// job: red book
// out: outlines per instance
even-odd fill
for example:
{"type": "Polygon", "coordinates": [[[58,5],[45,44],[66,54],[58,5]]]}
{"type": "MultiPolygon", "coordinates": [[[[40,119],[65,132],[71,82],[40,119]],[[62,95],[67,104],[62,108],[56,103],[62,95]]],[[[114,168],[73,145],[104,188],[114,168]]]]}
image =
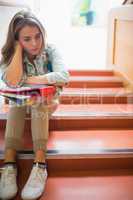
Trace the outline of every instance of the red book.
{"type": "Polygon", "coordinates": [[[34,100],[38,98],[41,99],[39,98],[51,99],[54,95],[56,92],[56,87],[51,85],[44,85],[40,84],[42,85],[29,85],[25,87],[15,88],[16,89],[12,88],[6,87],[0,89],[0,95],[1,95],[8,98],[10,100],[14,101],[18,104],[24,104],[30,102],[34,99],[34,100]]]}

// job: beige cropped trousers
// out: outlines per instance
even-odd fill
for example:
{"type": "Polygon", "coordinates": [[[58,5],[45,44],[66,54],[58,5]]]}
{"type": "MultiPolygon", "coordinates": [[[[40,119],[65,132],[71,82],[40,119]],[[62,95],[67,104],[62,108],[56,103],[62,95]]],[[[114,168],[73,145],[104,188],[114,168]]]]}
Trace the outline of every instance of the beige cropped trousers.
{"type": "Polygon", "coordinates": [[[8,117],[6,125],[5,138],[5,150],[8,149],[22,150],[22,137],[24,132],[25,118],[26,120],[27,111],[30,112],[31,126],[32,139],[33,143],[33,148],[34,152],[35,152],[40,149],[46,151],[47,142],[49,134],[49,119],[51,115],[56,109],[59,103],[60,102],[56,101],[49,105],[44,105],[43,103],[32,105],[34,106],[11,106],[10,111],[9,109],[8,117]]]}

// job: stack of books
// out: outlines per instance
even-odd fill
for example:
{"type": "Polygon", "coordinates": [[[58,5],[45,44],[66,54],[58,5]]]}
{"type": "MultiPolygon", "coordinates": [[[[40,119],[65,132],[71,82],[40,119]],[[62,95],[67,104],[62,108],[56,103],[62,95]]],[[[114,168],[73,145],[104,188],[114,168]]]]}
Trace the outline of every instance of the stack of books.
{"type": "Polygon", "coordinates": [[[16,103],[17,104],[21,105],[25,104],[27,105],[31,105],[36,101],[46,101],[52,99],[56,92],[56,88],[55,86],[47,85],[29,85],[31,86],[26,86],[18,88],[13,89],[8,87],[6,87],[0,88],[0,95],[7,98],[8,99],[16,103]]]}

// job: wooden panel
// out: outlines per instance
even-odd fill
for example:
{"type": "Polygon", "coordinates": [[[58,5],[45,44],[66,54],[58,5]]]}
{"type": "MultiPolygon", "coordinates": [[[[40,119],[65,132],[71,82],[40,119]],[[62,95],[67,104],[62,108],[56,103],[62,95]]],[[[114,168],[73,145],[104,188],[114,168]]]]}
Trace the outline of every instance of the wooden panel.
{"type": "Polygon", "coordinates": [[[114,63],[115,65],[124,67],[129,70],[128,71],[129,75],[132,71],[133,57],[133,21],[123,20],[117,20],[116,25],[115,41],[114,58],[114,63]]]}
{"type": "Polygon", "coordinates": [[[132,4],[127,6],[123,6],[115,8],[112,9],[109,14],[108,33],[107,53],[107,66],[109,66],[114,69],[115,73],[125,78],[125,83],[127,84],[131,84],[132,86],[133,76],[133,55],[132,57],[133,49],[133,41],[132,37],[133,33],[133,8],[132,4]]]}

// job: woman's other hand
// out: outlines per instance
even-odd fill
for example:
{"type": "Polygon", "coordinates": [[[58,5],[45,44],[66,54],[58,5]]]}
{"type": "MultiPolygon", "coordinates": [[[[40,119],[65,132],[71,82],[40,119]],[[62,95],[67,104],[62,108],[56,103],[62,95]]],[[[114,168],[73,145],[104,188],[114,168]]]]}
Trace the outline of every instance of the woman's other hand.
{"type": "Polygon", "coordinates": [[[26,83],[27,84],[48,84],[48,80],[47,79],[44,75],[40,76],[42,75],[38,76],[32,76],[27,78],[26,83]]]}

